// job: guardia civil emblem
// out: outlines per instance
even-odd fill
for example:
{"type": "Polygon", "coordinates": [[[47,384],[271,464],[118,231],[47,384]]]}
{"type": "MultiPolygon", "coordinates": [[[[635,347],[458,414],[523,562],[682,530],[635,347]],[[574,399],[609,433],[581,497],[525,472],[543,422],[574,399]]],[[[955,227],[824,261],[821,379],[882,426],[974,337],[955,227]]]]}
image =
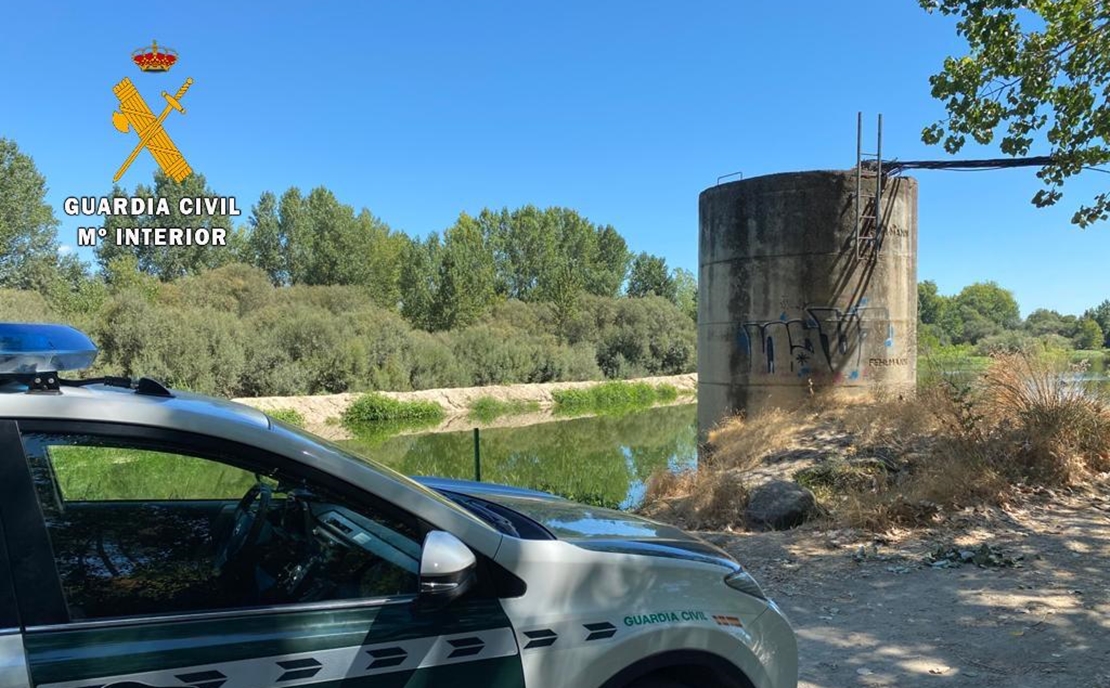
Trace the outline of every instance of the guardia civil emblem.
{"type": "MultiPolygon", "coordinates": [[[[186,111],[181,104],[182,99],[193,82],[193,78],[187,78],[175,94],[171,95],[164,90],[161,94],[167,104],[157,118],[131,80],[125,77],[112,89],[119,102],[119,110],[112,113],[112,122],[116,129],[125,134],[132,130],[138,135],[138,142],[113,177],[113,182],[118,182],[143,149],[148,150],[164,173],[176,182],[180,182],[191,174],[191,168],[163,127],[165,121],[174,110],[183,115],[186,111]]],[[[145,73],[157,73],[168,72],[178,60],[178,53],[173,50],[159,45],[153,40],[150,46],[137,49],[132,54],[132,62],[145,73]]]]}

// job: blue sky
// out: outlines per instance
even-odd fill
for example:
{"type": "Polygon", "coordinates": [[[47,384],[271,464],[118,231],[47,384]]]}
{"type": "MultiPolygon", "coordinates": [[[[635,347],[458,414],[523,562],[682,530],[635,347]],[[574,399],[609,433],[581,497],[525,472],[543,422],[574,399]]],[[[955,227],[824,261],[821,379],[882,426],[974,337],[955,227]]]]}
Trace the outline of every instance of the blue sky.
{"type": "MultiPolygon", "coordinates": [[[[885,114],[884,152],[901,159],[944,158],[943,150],[920,144],[920,129],[943,114],[926,81],[946,55],[962,50],[950,20],[920,11],[915,0],[799,0],[793,3],[612,1],[498,2],[151,3],[141,11],[116,3],[13,3],[4,10],[9,29],[0,50],[0,136],[15,139],[47,178],[63,244],[73,244],[80,220],[62,215],[61,200],[70,195],[106,195],[114,172],[136,141],[111,127],[112,85],[129,75],[152,104],[161,90],[175,91],[187,75],[197,80],[185,100],[187,115],[174,114],[165,126],[193,167],[206,175],[211,187],[249,207],[262,191],[327,185],[346,203],[368,208],[395,228],[421,235],[448,227],[460,211],[527,204],[572,206],[594,221],[617,226],[635,251],[645,250],[697,272],[697,194],[723,174],[740,170],[747,176],[805,169],[847,169],[854,164],[856,111],[885,114]],[[129,63],[130,52],[153,39],[180,51],[180,64],[165,75],[143,75],[129,63]]],[[[920,172],[920,279],[934,279],[946,294],[974,281],[995,280],[1014,291],[1025,313],[1042,306],[1075,313],[1110,296],[1110,226],[1078,230],[1068,223],[1073,205],[1106,188],[1107,176],[1091,173],[1068,186],[1062,208],[1038,211],[1028,201],[1039,187],[1031,169],[986,173],[920,172]]],[[[145,152],[122,180],[127,187],[149,180],[155,165],[145,152]]],[[[995,150],[967,149],[965,157],[995,157],[995,150]]]]}

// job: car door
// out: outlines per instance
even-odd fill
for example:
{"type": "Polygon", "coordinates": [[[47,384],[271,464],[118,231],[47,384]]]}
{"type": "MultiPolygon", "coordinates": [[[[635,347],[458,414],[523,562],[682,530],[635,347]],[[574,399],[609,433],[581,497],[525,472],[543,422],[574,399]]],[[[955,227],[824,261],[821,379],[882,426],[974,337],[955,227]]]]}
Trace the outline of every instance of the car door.
{"type": "Polygon", "coordinates": [[[419,547],[429,527],[402,511],[282,457],[196,435],[118,425],[19,422],[22,457],[3,456],[0,471],[22,510],[31,512],[21,536],[7,543],[19,568],[14,584],[25,625],[24,641],[31,685],[37,688],[251,688],[304,685],[383,688],[443,685],[523,686],[516,638],[495,594],[485,585],[441,610],[417,609],[419,547]],[[253,510],[255,522],[265,522],[249,556],[231,576],[226,546],[253,510]],[[343,548],[324,556],[306,543],[317,538],[342,539],[343,548]],[[265,510],[258,496],[243,510],[243,492],[258,485],[273,493],[265,510]],[[303,568],[313,571],[309,584],[297,578],[303,568]],[[301,520],[308,522],[295,538],[301,520]]]}
{"type": "MultiPolygon", "coordinates": [[[[4,535],[6,521],[16,521],[5,513],[8,501],[0,470],[0,686],[7,688],[26,688],[28,684],[28,676],[19,618],[16,605],[9,558],[4,535]]],[[[0,456],[8,454],[21,455],[21,447],[14,423],[0,421],[0,456]]]]}

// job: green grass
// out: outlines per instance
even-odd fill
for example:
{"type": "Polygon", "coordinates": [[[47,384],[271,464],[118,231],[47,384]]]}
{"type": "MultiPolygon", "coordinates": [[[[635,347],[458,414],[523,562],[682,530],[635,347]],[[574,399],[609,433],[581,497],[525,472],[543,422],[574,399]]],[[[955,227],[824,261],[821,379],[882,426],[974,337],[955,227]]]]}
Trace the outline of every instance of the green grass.
{"type": "Polygon", "coordinates": [[[65,501],[230,499],[239,499],[256,480],[253,474],[231,466],[194,457],[130,448],[58,445],[50,448],[53,466],[65,501]]]}
{"type": "Polygon", "coordinates": [[[303,415],[294,409],[290,408],[280,408],[268,411],[267,415],[276,420],[299,427],[304,427],[305,421],[303,415]]]}
{"type": "Polygon", "coordinates": [[[679,395],[678,389],[672,385],[664,383],[657,385],[655,389],[656,395],[656,399],[658,403],[670,403],[676,400],[679,395]]]}
{"type": "Polygon", "coordinates": [[[552,392],[556,413],[568,415],[594,413],[621,413],[650,407],[657,403],[674,401],[678,395],[677,389],[670,385],[661,385],[657,387],[645,382],[612,381],[586,388],[559,390],[552,392]]]}
{"type": "Polygon", "coordinates": [[[395,436],[408,432],[430,429],[439,424],[440,418],[409,418],[393,420],[365,422],[347,426],[353,437],[360,445],[367,447],[374,447],[395,436]]]}
{"type": "Polygon", "coordinates": [[[969,345],[956,345],[954,346],[939,346],[926,351],[919,352],[917,374],[918,384],[930,384],[945,380],[963,383],[980,375],[990,366],[991,361],[990,357],[977,355],[973,352],[973,347],[969,345]]]}
{"type": "Polygon", "coordinates": [[[540,411],[539,403],[534,401],[502,401],[490,396],[484,396],[474,400],[470,406],[468,417],[481,422],[489,422],[499,417],[507,415],[518,415],[540,411]]]}
{"type": "Polygon", "coordinates": [[[361,396],[343,413],[342,421],[344,426],[353,430],[362,425],[386,421],[407,421],[412,420],[440,421],[445,415],[444,408],[437,403],[429,401],[400,401],[372,391],[361,396]]]}
{"type": "Polygon", "coordinates": [[[1069,361],[1074,364],[1080,363],[1086,361],[1090,366],[1092,370],[1100,372],[1105,370],[1109,351],[1105,350],[1074,350],[1069,353],[1069,361]]]}

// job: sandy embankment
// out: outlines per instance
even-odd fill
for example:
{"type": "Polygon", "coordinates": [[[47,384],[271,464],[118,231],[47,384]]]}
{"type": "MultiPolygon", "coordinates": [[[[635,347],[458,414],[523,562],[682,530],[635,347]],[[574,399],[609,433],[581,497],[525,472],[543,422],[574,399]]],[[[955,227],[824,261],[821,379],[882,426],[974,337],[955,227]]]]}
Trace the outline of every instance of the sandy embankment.
{"type": "MultiPolygon", "coordinates": [[[[474,400],[484,397],[491,397],[504,402],[536,402],[542,411],[536,413],[506,416],[479,425],[487,427],[523,426],[551,419],[550,411],[554,404],[552,393],[557,390],[587,388],[601,383],[597,381],[583,382],[560,382],[435,389],[410,392],[380,392],[385,396],[404,401],[425,400],[436,402],[446,410],[447,418],[434,431],[462,430],[475,426],[475,422],[466,417],[474,400]]],[[[341,439],[345,434],[335,421],[362,393],[342,393],[329,395],[243,398],[233,400],[266,411],[278,409],[293,409],[302,415],[309,430],[333,439],[341,439]]],[[[673,385],[678,389],[682,400],[688,402],[697,389],[697,373],[643,378],[631,381],[673,385]]]]}

